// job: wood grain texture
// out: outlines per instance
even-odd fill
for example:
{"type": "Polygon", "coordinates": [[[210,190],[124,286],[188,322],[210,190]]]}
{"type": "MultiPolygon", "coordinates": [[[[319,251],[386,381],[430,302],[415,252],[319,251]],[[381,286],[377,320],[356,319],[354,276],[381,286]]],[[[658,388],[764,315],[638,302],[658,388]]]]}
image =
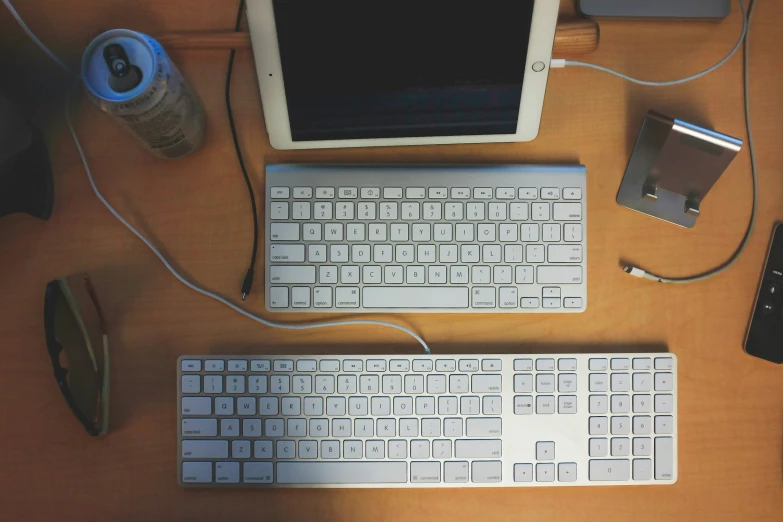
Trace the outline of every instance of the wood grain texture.
{"type": "MultiPolygon", "coordinates": [[[[249,49],[251,44],[250,33],[242,31],[238,32],[230,31],[213,31],[197,32],[188,31],[184,32],[167,33],[154,37],[167,51],[178,50],[215,49],[249,49]]],[[[566,17],[559,19],[554,41],[553,54],[559,56],[565,54],[570,55],[585,54],[595,51],[599,43],[599,28],[596,22],[588,19],[572,18],[566,17]]]]}
{"type": "MultiPolygon", "coordinates": [[[[681,521],[780,521],[783,510],[783,383],[781,368],[744,355],[741,345],[773,222],[783,219],[783,78],[776,64],[782,43],[783,2],[763,1],[758,4],[751,41],[753,115],[760,174],[759,222],[746,254],[730,272],[714,280],[683,286],[656,285],[621,274],[619,258],[668,275],[688,274],[714,266],[732,253],[744,233],[750,210],[750,172],[747,148],[740,154],[704,202],[697,228],[686,231],[616,206],[615,195],[640,124],[649,108],[745,138],[740,57],[712,75],[686,85],[662,89],[638,87],[588,70],[568,69],[551,73],[540,136],[532,143],[280,152],[269,147],[251,53],[237,53],[233,97],[238,130],[260,202],[265,165],[279,162],[480,163],[582,163],[588,168],[589,308],[579,316],[435,315],[382,316],[417,329],[438,353],[632,350],[643,345],[666,346],[680,358],[679,483],[670,487],[419,490],[183,491],[176,485],[176,357],[188,353],[416,353],[416,344],[400,334],[374,327],[292,333],[262,327],[188,290],[167,273],[149,251],[102,207],[90,190],[72,142],[64,130],[59,97],[41,98],[55,173],[56,203],[53,218],[44,223],[22,215],[0,219],[0,393],[2,404],[0,499],[3,520],[135,520],[404,521],[520,520],[681,521]],[[80,271],[90,272],[107,317],[111,341],[113,434],[99,441],[88,437],[67,408],[52,377],[43,339],[43,290],[48,279],[80,271]]],[[[169,259],[192,280],[237,300],[249,255],[252,229],[246,191],[233,151],[223,98],[227,51],[182,51],[171,55],[204,101],[211,125],[203,149],[187,159],[166,164],[145,154],[111,120],[86,103],[76,109],[76,124],[98,183],[108,199],[164,250],[169,259]]],[[[224,0],[104,1],[53,2],[17,1],[19,10],[39,36],[73,65],[92,36],[121,25],[152,34],[189,30],[217,31],[233,27],[234,5],[224,0]]],[[[589,59],[647,79],[674,79],[704,68],[724,56],[741,31],[737,11],[723,23],[602,21],[602,46],[589,59]]],[[[0,64],[14,93],[38,92],[41,77],[55,90],[65,83],[0,8],[0,64]]],[[[291,317],[264,313],[260,279],[246,307],[282,321],[291,317]]]]}
{"type": "Polygon", "coordinates": [[[593,52],[598,48],[600,41],[600,27],[594,20],[583,18],[573,18],[561,17],[558,24],[553,47],[553,56],[560,57],[564,55],[574,55],[585,54],[593,52]]]}

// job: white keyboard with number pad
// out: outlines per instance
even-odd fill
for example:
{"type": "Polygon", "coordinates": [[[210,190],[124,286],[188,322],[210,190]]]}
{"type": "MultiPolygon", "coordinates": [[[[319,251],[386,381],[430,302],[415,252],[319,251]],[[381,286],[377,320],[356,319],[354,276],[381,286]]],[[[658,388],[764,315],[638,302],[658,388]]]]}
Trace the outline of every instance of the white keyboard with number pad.
{"type": "Polygon", "coordinates": [[[269,311],[294,312],[437,312],[548,313],[585,311],[586,303],[586,170],[580,166],[386,167],[272,165],[266,168],[266,306],[269,311]]]}
{"type": "Polygon", "coordinates": [[[636,485],[673,484],[677,479],[677,358],[669,353],[636,354],[357,356],[289,356],[249,357],[182,356],[178,361],[178,481],[187,487],[445,487],[636,485]]]}

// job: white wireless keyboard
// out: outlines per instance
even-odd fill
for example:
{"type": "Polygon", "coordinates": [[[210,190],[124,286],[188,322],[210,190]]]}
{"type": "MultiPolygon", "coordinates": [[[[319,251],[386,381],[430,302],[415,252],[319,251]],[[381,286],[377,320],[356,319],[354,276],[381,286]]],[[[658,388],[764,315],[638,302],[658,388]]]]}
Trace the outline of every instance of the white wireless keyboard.
{"type": "Polygon", "coordinates": [[[586,168],[579,166],[384,167],[275,165],[266,168],[266,309],[284,312],[546,312],[582,312],[586,306],[586,168]]]}
{"type": "Polygon", "coordinates": [[[677,480],[677,358],[669,353],[646,354],[367,356],[304,356],[244,357],[182,356],[178,361],[178,480],[182,486],[215,487],[443,487],[645,485],[672,484],[677,480]]]}

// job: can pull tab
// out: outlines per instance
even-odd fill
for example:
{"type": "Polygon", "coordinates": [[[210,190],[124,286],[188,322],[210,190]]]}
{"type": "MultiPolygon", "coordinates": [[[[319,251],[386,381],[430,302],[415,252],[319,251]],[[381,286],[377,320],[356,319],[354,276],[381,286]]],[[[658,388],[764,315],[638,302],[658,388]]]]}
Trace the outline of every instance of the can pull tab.
{"type": "Polygon", "coordinates": [[[122,93],[132,90],[140,84],[142,80],[142,71],[136,66],[131,64],[125,49],[120,44],[110,44],[105,47],[103,51],[103,56],[111,75],[109,78],[109,85],[114,91],[122,93]]]}

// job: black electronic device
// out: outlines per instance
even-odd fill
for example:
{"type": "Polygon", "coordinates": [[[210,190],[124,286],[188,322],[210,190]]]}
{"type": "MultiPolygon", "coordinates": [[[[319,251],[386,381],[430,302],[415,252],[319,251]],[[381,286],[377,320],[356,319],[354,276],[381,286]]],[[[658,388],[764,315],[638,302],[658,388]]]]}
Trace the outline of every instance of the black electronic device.
{"type": "Polygon", "coordinates": [[[760,284],[753,312],[744,345],[746,352],[750,355],[779,364],[783,364],[783,222],[776,225],[760,284]]]}
{"type": "Polygon", "coordinates": [[[579,10],[587,16],[606,17],[655,18],[704,19],[723,19],[731,13],[731,0],[579,0],[579,10]]]}
{"type": "Polygon", "coordinates": [[[23,212],[41,219],[48,219],[52,212],[54,193],[51,168],[48,151],[41,132],[26,122],[19,109],[0,93],[0,218],[6,215],[23,212]]]}

